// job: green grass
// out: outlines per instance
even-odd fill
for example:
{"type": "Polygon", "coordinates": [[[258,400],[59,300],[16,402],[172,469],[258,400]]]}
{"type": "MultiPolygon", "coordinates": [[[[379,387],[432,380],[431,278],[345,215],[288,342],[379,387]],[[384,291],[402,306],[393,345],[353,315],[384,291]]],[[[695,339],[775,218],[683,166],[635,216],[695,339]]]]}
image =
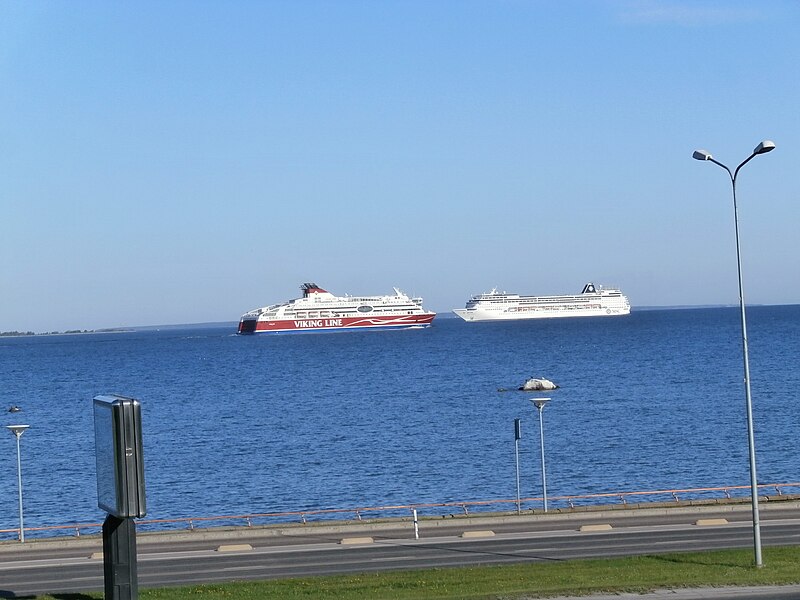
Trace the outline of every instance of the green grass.
{"type": "MultiPolygon", "coordinates": [[[[751,550],[732,550],[698,553],[681,553],[609,559],[522,564],[518,565],[421,570],[222,584],[211,584],[177,588],[139,589],[141,600],[198,600],[216,598],[232,600],[311,600],[335,598],[339,600],[482,599],[511,599],[611,592],[640,592],[661,588],[700,587],[730,585],[774,585],[800,583],[800,547],[764,549],[764,567],[755,569],[751,550]]],[[[39,600],[77,600],[102,599],[102,594],[65,594],[39,597],[39,600]]]]}

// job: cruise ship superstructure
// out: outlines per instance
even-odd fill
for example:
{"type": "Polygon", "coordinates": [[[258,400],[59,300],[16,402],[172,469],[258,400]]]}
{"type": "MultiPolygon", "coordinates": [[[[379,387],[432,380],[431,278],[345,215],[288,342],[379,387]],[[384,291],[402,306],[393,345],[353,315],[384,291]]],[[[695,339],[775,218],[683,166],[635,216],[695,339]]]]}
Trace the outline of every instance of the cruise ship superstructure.
{"type": "Polygon", "coordinates": [[[290,333],[369,329],[396,329],[428,327],[434,319],[435,313],[425,310],[422,305],[422,299],[410,297],[395,287],[393,295],[375,296],[335,296],[314,283],[304,283],[301,287],[302,297],[252,310],[241,316],[238,329],[238,334],[271,333],[290,333]]]}
{"type": "Polygon", "coordinates": [[[548,296],[522,296],[514,293],[498,292],[495,288],[489,292],[476,295],[469,299],[464,309],[454,309],[454,313],[466,321],[471,322],[495,320],[509,320],[572,317],[609,316],[626,315],[630,313],[630,304],[628,298],[617,288],[608,288],[588,282],[580,294],[548,296]]]}

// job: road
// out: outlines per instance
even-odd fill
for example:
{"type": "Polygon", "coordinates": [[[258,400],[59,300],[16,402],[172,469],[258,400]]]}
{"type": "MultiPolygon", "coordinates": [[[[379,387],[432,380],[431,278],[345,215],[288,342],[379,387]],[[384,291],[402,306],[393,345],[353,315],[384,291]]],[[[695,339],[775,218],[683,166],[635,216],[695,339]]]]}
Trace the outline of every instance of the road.
{"type": "MultiPolygon", "coordinates": [[[[244,528],[222,531],[206,530],[138,535],[139,587],[158,587],[240,580],[265,579],[421,568],[550,561],[753,546],[749,505],[720,507],[687,507],[668,509],[618,510],[590,513],[458,518],[420,521],[420,539],[415,539],[412,524],[403,522],[269,528],[244,528]]],[[[16,598],[24,595],[102,590],[103,580],[100,538],[0,544],[0,598],[16,598]]],[[[764,545],[800,545],[800,503],[792,501],[761,506],[762,541],[764,545]]]]}

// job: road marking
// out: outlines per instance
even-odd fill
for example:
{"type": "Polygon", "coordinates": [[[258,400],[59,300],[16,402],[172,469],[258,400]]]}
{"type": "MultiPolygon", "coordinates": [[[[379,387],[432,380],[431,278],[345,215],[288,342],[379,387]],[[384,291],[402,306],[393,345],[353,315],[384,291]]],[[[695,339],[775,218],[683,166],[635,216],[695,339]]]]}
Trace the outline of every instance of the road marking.
{"type": "Polygon", "coordinates": [[[705,519],[698,519],[695,523],[695,525],[700,526],[715,526],[728,524],[728,520],[724,518],[707,518],[705,519]]]}
{"type": "Polygon", "coordinates": [[[372,537],[353,537],[351,538],[344,538],[340,540],[340,544],[344,545],[363,544],[370,544],[374,541],[372,537]]]}
{"type": "Polygon", "coordinates": [[[460,537],[465,538],[493,537],[496,534],[490,530],[475,530],[473,531],[466,531],[462,533],[460,537]]]}
{"type": "Polygon", "coordinates": [[[229,544],[227,545],[221,545],[215,550],[218,552],[233,552],[250,551],[254,548],[249,544],[229,544]]]}
{"type": "Polygon", "coordinates": [[[609,524],[594,524],[590,525],[582,525],[579,529],[580,532],[589,532],[604,531],[608,531],[612,529],[612,526],[609,524]]]}

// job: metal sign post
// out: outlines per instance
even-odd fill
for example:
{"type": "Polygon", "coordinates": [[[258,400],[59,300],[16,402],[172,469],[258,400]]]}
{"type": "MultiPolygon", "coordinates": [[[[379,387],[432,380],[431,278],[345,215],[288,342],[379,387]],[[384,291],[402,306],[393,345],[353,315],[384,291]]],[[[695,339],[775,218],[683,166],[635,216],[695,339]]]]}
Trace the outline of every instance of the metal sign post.
{"type": "Polygon", "coordinates": [[[146,512],[141,420],[141,405],[137,400],[115,395],[102,395],[94,398],[95,452],[96,456],[98,507],[109,513],[102,526],[105,594],[105,600],[136,600],[138,596],[135,518],[145,516],[146,512]]]}

